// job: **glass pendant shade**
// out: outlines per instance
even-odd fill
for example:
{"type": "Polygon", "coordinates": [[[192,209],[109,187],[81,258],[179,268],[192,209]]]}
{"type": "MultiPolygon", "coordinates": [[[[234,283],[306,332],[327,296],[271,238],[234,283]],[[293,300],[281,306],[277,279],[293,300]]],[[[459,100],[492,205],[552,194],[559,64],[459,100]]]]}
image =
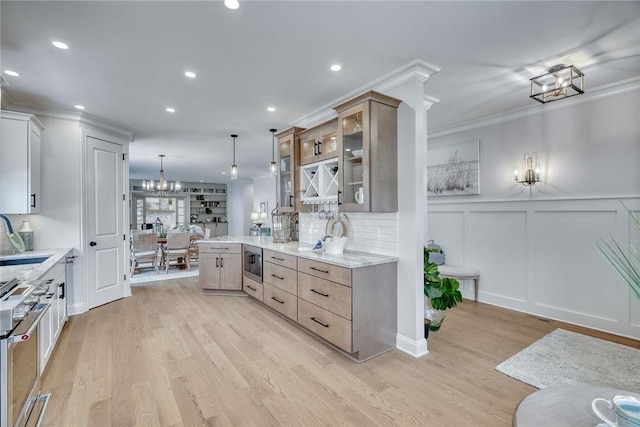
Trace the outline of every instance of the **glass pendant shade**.
{"type": "Polygon", "coordinates": [[[231,166],[231,170],[230,177],[231,180],[237,180],[238,169],[235,158],[235,141],[238,136],[237,134],[231,134],[230,136],[232,137],[233,141],[233,162],[231,166]]]}
{"type": "Polygon", "coordinates": [[[270,176],[275,177],[277,173],[277,165],[275,161],[275,135],[276,129],[269,129],[272,134],[272,160],[270,164],[269,170],[270,176]]]}

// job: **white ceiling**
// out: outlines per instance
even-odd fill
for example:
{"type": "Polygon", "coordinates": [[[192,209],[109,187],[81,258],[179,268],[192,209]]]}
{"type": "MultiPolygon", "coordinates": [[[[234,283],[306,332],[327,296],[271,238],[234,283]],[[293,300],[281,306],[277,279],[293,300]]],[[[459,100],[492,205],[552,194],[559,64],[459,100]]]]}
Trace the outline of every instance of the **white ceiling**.
{"type": "Polygon", "coordinates": [[[426,84],[426,94],[442,100],[428,111],[430,131],[536,104],[529,96],[529,79],[556,63],[574,64],[585,73],[586,90],[640,76],[640,2],[548,1],[483,2],[391,1],[242,1],[239,10],[226,9],[221,1],[91,1],[4,1],[0,2],[1,26],[0,68],[18,71],[21,77],[2,76],[10,83],[4,91],[14,105],[50,107],[72,110],[75,104],[85,105],[87,113],[136,130],[130,158],[131,178],[158,178],[159,154],[165,154],[164,173],[169,180],[225,182],[231,161],[231,133],[238,133],[236,157],[241,180],[265,173],[271,158],[271,128],[282,130],[301,117],[373,81],[417,58],[441,68],[426,84]],[[55,39],[66,42],[70,49],[64,52],[50,45],[55,39]],[[340,73],[328,70],[331,63],[343,64],[340,73]],[[184,77],[186,69],[197,73],[196,80],[184,77]],[[178,110],[173,115],[164,111],[169,105],[178,110]],[[272,104],[277,110],[271,114],[265,109],[272,104]]]}

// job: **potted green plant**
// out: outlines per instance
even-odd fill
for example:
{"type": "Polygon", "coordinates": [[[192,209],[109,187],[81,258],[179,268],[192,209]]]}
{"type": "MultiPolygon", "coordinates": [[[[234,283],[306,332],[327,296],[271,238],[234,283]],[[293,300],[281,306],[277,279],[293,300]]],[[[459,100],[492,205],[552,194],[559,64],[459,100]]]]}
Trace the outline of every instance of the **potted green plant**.
{"type": "Polygon", "coordinates": [[[441,278],[437,264],[429,259],[430,252],[437,252],[441,250],[439,249],[424,247],[424,294],[427,299],[425,306],[425,318],[430,319],[429,329],[432,331],[438,331],[446,314],[446,309],[455,307],[458,302],[462,302],[462,295],[459,289],[459,283],[456,279],[450,278],[441,278]]]}
{"type": "MultiPolygon", "coordinates": [[[[640,299],[640,247],[630,242],[627,249],[612,237],[610,241],[601,240],[595,244],[597,250],[603,257],[615,270],[618,274],[628,285],[634,293],[637,298],[640,299]]],[[[640,219],[625,205],[621,202],[634,222],[639,232],[640,230],[640,219]]]]}

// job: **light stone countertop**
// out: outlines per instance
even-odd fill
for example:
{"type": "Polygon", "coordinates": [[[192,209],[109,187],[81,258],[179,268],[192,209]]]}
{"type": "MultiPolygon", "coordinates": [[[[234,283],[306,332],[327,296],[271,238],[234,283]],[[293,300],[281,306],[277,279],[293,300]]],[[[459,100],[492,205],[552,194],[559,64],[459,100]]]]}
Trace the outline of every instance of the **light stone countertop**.
{"type": "Polygon", "coordinates": [[[348,268],[355,268],[388,263],[397,262],[399,258],[390,256],[356,251],[345,250],[343,254],[329,254],[323,251],[312,251],[313,245],[298,242],[280,243],[273,243],[272,237],[268,236],[243,236],[239,237],[231,236],[224,236],[205,240],[201,240],[199,244],[204,244],[212,242],[239,243],[250,245],[299,257],[348,268]]]}
{"type": "Polygon", "coordinates": [[[23,253],[4,255],[0,256],[0,260],[5,260],[31,258],[50,257],[42,263],[5,266],[0,266],[0,281],[4,281],[16,278],[22,281],[28,281],[37,280],[59,261],[72,251],[72,248],[59,248],[52,249],[28,251],[23,253]]]}

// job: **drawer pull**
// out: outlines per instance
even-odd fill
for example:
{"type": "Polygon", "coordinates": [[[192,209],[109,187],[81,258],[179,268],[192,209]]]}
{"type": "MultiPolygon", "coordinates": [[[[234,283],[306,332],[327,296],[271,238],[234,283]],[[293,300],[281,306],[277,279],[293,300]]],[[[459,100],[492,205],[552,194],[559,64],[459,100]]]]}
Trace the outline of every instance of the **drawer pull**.
{"type": "Polygon", "coordinates": [[[214,250],[229,250],[229,248],[228,247],[220,248],[212,247],[209,249],[214,250]]]}
{"type": "Polygon", "coordinates": [[[271,257],[271,258],[276,260],[279,261],[285,261],[285,259],[284,258],[280,258],[272,256],[271,257]]]}
{"type": "Polygon", "coordinates": [[[311,270],[313,270],[327,274],[330,272],[328,270],[324,270],[313,267],[310,267],[311,270]]]}
{"type": "Polygon", "coordinates": [[[322,322],[318,320],[314,317],[311,317],[310,319],[317,323],[326,328],[329,328],[329,325],[322,322]]]}
{"type": "Polygon", "coordinates": [[[284,277],[281,277],[274,274],[271,274],[271,276],[281,280],[284,280],[284,277]]]}
{"type": "Polygon", "coordinates": [[[283,303],[285,302],[276,297],[272,297],[270,298],[277,302],[281,304],[285,304],[283,303]]]}
{"type": "Polygon", "coordinates": [[[329,294],[325,294],[314,289],[311,289],[311,292],[313,292],[324,297],[329,297],[329,294]]]}
{"type": "Polygon", "coordinates": [[[247,285],[247,289],[248,288],[253,291],[257,291],[258,290],[250,285],[247,285]]]}

